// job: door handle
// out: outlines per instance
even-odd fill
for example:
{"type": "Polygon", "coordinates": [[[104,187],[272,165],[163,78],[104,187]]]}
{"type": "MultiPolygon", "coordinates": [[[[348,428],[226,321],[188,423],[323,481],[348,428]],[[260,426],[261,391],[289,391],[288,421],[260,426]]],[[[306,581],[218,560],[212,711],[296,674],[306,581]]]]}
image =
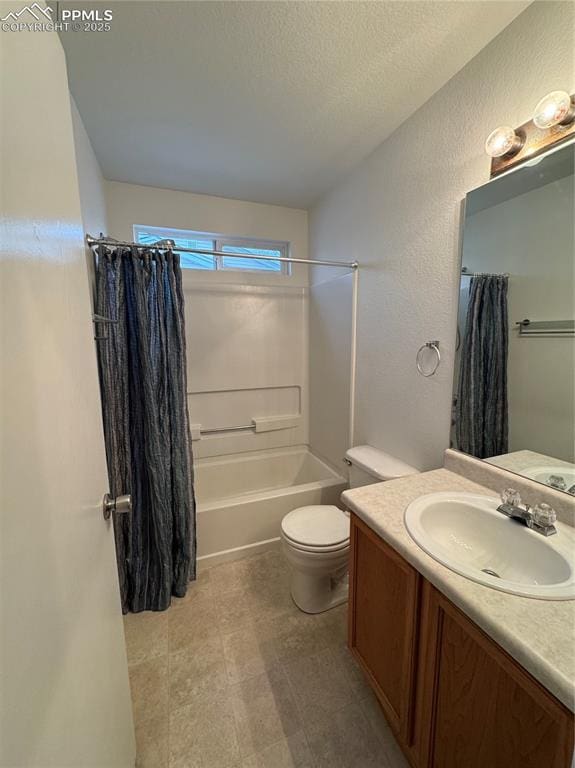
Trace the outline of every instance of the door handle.
{"type": "Polygon", "coordinates": [[[110,494],[106,493],[103,498],[102,505],[103,515],[105,520],[109,520],[112,513],[121,514],[130,513],[132,508],[131,503],[131,495],[125,494],[115,497],[111,497],[110,494]]]}

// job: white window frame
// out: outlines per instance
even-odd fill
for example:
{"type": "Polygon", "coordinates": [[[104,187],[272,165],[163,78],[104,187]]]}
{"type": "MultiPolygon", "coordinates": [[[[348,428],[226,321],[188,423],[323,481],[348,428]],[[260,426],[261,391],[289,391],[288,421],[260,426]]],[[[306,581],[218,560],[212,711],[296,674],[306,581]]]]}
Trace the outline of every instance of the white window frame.
{"type": "MultiPolygon", "coordinates": [[[[240,248],[274,249],[280,252],[280,258],[289,258],[290,246],[289,242],[230,236],[225,236],[215,233],[191,230],[185,230],[143,225],[133,225],[134,241],[139,242],[138,234],[143,231],[158,235],[158,240],[181,238],[210,240],[213,244],[213,250],[222,251],[225,246],[234,246],[240,248]]],[[[280,270],[272,271],[234,266],[224,266],[225,255],[213,256],[214,262],[214,269],[199,269],[192,267],[183,267],[188,271],[202,273],[225,272],[238,272],[265,275],[277,275],[289,276],[291,272],[289,262],[280,262],[280,270]]],[[[197,253],[203,253],[202,249],[198,249],[197,253]]]]}

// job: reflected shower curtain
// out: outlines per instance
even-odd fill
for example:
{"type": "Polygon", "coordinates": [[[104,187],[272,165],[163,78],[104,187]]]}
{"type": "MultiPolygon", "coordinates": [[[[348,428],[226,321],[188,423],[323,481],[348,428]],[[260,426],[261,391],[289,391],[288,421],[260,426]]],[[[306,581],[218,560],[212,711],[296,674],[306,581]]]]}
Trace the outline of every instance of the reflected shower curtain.
{"type": "Polygon", "coordinates": [[[106,451],[111,496],[130,493],[132,497],[132,514],[114,514],[116,549],[123,611],[164,610],[170,605],[171,596],[184,596],[189,579],[195,577],[195,503],[193,485],[193,470],[187,401],[184,305],[179,255],[157,251],[99,246],[97,263],[97,313],[114,322],[98,324],[98,335],[108,337],[97,342],[101,384],[106,451]]]}
{"type": "Polygon", "coordinates": [[[508,320],[507,296],[508,276],[490,275],[478,275],[471,279],[469,302],[462,346],[458,394],[456,426],[457,448],[480,459],[508,452],[508,409],[507,386],[508,320]]]}

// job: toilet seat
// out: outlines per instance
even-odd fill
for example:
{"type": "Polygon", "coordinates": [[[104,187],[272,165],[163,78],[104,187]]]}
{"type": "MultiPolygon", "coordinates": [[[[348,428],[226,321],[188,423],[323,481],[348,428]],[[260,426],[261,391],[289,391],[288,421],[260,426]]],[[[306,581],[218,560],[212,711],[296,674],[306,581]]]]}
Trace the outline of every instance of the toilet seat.
{"type": "Polygon", "coordinates": [[[281,526],[282,535],[288,544],[301,551],[322,553],[335,552],[348,548],[350,535],[349,530],[349,515],[333,505],[314,505],[294,509],[283,518],[281,526]]]}
{"type": "Polygon", "coordinates": [[[344,551],[344,550],[349,549],[350,543],[349,539],[340,545],[332,546],[327,545],[322,547],[318,546],[315,547],[303,545],[293,541],[284,535],[282,536],[284,543],[291,547],[291,548],[300,552],[316,554],[320,555],[323,554],[330,554],[344,551]]]}

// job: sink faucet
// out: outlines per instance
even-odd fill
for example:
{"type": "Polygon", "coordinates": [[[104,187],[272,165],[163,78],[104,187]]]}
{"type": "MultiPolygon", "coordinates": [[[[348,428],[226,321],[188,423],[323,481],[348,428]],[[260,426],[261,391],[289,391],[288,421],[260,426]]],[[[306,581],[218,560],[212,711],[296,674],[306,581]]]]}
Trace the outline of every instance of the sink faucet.
{"type": "Polygon", "coordinates": [[[549,505],[542,503],[535,506],[532,511],[528,503],[522,506],[522,501],[519,493],[513,489],[505,489],[501,494],[502,505],[498,506],[497,510],[512,519],[522,523],[531,529],[547,537],[558,532],[554,524],[556,521],[556,513],[549,505]]]}
{"type": "Polygon", "coordinates": [[[559,490],[567,490],[567,484],[564,477],[558,474],[551,474],[548,479],[547,482],[548,485],[559,490]]]}

